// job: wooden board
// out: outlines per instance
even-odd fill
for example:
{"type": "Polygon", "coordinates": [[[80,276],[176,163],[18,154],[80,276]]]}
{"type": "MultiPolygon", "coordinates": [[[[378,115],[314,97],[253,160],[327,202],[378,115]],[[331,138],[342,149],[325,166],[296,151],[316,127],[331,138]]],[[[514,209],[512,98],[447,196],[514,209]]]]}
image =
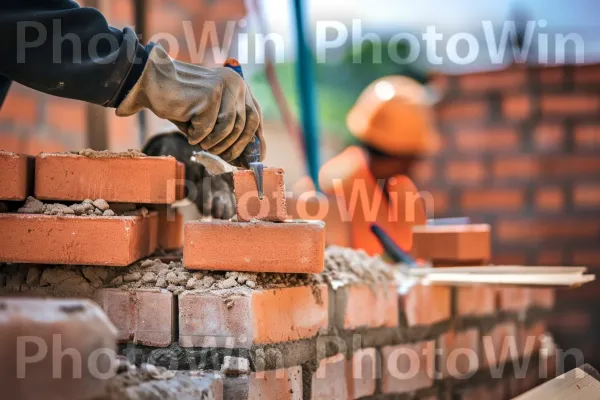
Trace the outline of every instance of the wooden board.
{"type": "Polygon", "coordinates": [[[600,379],[596,370],[586,364],[581,367],[574,369],[539,386],[515,398],[515,400],[592,400],[600,399],[600,379]]]}
{"type": "Polygon", "coordinates": [[[595,279],[595,275],[565,274],[475,274],[453,273],[432,273],[427,275],[420,277],[422,283],[427,284],[462,285],[484,284],[493,285],[557,286],[569,287],[582,285],[595,279]]]}

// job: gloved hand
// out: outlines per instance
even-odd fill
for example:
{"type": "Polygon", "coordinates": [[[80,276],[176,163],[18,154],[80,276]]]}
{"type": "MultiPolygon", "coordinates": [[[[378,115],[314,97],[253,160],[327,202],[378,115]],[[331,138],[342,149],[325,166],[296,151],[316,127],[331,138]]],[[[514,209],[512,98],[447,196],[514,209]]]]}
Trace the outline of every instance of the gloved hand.
{"type": "Polygon", "coordinates": [[[233,217],[236,211],[232,177],[230,174],[212,176],[201,164],[191,161],[193,152],[202,150],[197,146],[189,144],[182,134],[175,132],[153,136],[142,150],[147,156],[172,156],[186,165],[185,175],[186,183],[186,195],[196,206],[201,215],[221,219],[229,219],[233,217]]]}
{"type": "Polygon", "coordinates": [[[139,79],[116,110],[118,116],[130,116],[146,107],[159,117],[170,120],[185,134],[191,144],[198,144],[202,149],[219,156],[227,162],[234,162],[256,135],[261,143],[261,158],[265,156],[266,148],[262,130],[262,120],[261,109],[242,77],[229,68],[208,68],[173,60],[160,45],[156,45],[151,51],[146,65],[139,79]]]}

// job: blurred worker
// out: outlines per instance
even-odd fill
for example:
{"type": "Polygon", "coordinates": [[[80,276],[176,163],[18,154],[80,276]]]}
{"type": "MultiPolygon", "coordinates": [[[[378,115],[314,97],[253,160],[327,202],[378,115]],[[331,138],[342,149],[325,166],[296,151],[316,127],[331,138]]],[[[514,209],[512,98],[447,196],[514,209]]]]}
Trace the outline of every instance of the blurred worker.
{"type": "Polygon", "coordinates": [[[439,137],[434,128],[429,104],[431,97],[426,87],[407,77],[399,76],[390,76],[375,81],[364,90],[347,116],[347,125],[350,131],[359,141],[358,145],[349,147],[322,166],[319,176],[320,189],[328,196],[330,209],[326,216],[328,244],[335,244],[363,249],[370,254],[380,254],[383,250],[377,239],[370,231],[371,224],[376,221],[405,251],[412,248],[412,226],[424,224],[427,220],[423,201],[418,199],[417,189],[408,176],[411,168],[417,160],[439,148],[439,137]]]}
{"type": "Polygon", "coordinates": [[[80,7],[72,0],[23,0],[19,1],[3,1],[0,6],[0,106],[12,80],[42,92],[114,108],[118,116],[130,116],[145,108],[162,118],[172,121],[190,142],[234,164],[248,143],[257,135],[263,148],[261,155],[265,156],[261,111],[248,86],[236,72],[228,68],[208,68],[173,60],[160,45],[142,46],[133,30],[127,27],[122,31],[109,26],[103,15],[97,9],[80,7]]]}

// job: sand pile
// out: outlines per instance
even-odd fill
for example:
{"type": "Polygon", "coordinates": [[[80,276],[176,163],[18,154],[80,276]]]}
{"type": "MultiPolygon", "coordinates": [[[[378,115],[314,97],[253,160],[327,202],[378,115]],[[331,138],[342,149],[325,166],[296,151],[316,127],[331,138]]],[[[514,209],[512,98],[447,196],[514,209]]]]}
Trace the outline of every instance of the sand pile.
{"type": "Polygon", "coordinates": [[[89,149],[85,149],[78,152],[77,154],[90,158],[136,158],[147,157],[147,155],[136,149],[130,149],[126,151],[122,152],[113,152],[106,150],[100,151],[89,149]]]}

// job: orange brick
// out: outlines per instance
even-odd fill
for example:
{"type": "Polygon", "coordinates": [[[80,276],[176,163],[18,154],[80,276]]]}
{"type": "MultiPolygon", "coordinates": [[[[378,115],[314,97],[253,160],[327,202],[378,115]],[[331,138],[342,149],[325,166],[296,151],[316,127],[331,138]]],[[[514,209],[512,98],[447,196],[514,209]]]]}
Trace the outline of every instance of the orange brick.
{"type": "Polygon", "coordinates": [[[431,387],[433,383],[435,350],[433,341],[426,341],[413,344],[406,344],[395,346],[385,346],[381,349],[382,357],[382,368],[381,389],[384,394],[410,392],[424,388],[431,387]]]}
{"type": "Polygon", "coordinates": [[[554,249],[544,249],[539,251],[537,255],[537,265],[548,266],[559,266],[565,264],[564,259],[564,253],[562,249],[554,249]]]}
{"type": "Polygon", "coordinates": [[[349,399],[346,381],[346,361],[343,354],[337,354],[335,356],[320,360],[317,370],[313,373],[312,380],[312,391],[311,400],[349,399]]]}
{"type": "Polygon", "coordinates": [[[374,395],[376,388],[376,380],[381,369],[381,361],[377,349],[373,348],[364,348],[356,351],[349,360],[346,361],[346,375],[349,399],[356,399],[374,395]]]}
{"type": "Polygon", "coordinates": [[[378,284],[375,289],[369,285],[365,284],[356,284],[336,289],[336,311],[335,316],[337,329],[349,329],[387,327],[393,327],[398,326],[398,308],[397,287],[392,284],[378,284]]]}
{"type": "Polygon", "coordinates": [[[597,64],[591,64],[593,65],[579,66],[574,70],[573,77],[574,83],[583,87],[589,88],[590,85],[600,83],[600,69],[597,64]]]}
{"type": "Polygon", "coordinates": [[[399,310],[405,316],[408,327],[429,325],[448,320],[451,315],[451,291],[450,287],[434,285],[425,285],[417,284],[406,290],[402,288],[399,292],[399,310]]]}
{"type": "Polygon", "coordinates": [[[20,137],[18,132],[13,132],[9,131],[7,132],[0,132],[0,148],[4,151],[19,153],[23,152],[24,144],[24,140],[20,137]]]}
{"type": "Polygon", "coordinates": [[[2,151],[0,149],[0,200],[24,200],[32,193],[32,182],[34,170],[34,162],[33,158],[23,155],[2,151]]]}
{"type": "Polygon", "coordinates": [[[283,169],[275,168],[265,168],[263,176],[264,196],[262,200],[259,199],[253,172],[249,170],[241,170],[235,171],[233,175],[234,191],[236,198],[236,204],[238,220],[243,221],[249,221],[253,219],[272,221],[284,221],[287,217],[287,209],[285,193],[284,176],[283,169]]]}
{"type": "Polygon", "coordinates": [[[233,302],[227,305],[223,298],[216,294],[185,292],[179,296],[179,342],[182,347],[249,347],[255,344],[277,343],[313,337],[328,327],[328,291],[326,285],[320,285],[314,292],[312,287],[304,286],[250,292],[249,296],[234,296],[227,298],[233,302]]]}
{"type": "Polygon", "coordinates": [[[37,101],[36,95],[33,91],[29,92],[16,90],[12,89],[7,96],[0,111],[0,122],[11,122],[17,125],[36,125],[38,112],[37,101]]]}
{"type": "Polygon", "coordinates": [[[302,369],[299,365],[290,368],[266,371],[255,372],[251,373],[249,383],[248,399],[255,400],[303,400],[302,369]]]}
{"type": "Polygon", "coordinates": [[[0,258],[1,262],[52,264],[126,266],[154,252],[157,246],[157,213],[150,213],[146,218],[139,216],[105,217],[71,216],[57,216],[26,214],[0,214],[0,224],[4,227],[0,231],[0,258]]]}
{"type": "Polygon", "coordinates": [[[496,310],[496,291],[491,287],[483,285],[472,285],[474,286],[456,287],[456,309],[455,311],[458,316],[474,316],[478,317],[495,314],[496,310]]]}
{"type": "Polygon", "coordinates": [[[477,183],[482,181],[486,176],[486,172],[481,162],[477,160],[470,161],[449,161],[445,168],[446,178],[452,183],[477,183]]]}
{"type": "Polygon", "coordinates": [[[544,309],[553,309],[556,299],[556,293],[554,289],[550,288],[544,288],[542,289],[530,289],[531,306],[544,309]]]}
{"type": "Polygon", "coordinates": [[[71,150],[75,149],[70,148],[61,142],[60,138],[52,138],[54,137],[47,138],[34,136],[26,137],[22,153],[34,155],[44,152],[62,152],[71,150]]]}
{"type": "Polygon", "coordinates": [[[538,352],[541,347],[542,340],[543,340],[546,333],[546,321],[539,321],[529,326],[520,326],[518,330],[519,336],[519,356],[528,356],[533,353],[538,352]]]}
{"type": "Polygon", "coordinates": [[[411,252],[413,256],[420,259],[441,261],[458,262],[485,261],[490,260],[490,226],[486,224],[475,224],[471,225],[459,225],[437,226],[431,225],[417,226],[413,227],[413,247],[411,252]]]}
{"type": "Polygon", "coordinates": [[[482,92],[499,91],[503,92],[511,88],[520,88],[526,83],[527,77],[527,70],[523,68],[510,68],[510,69],[487,72],[466,74],[459,77],[459,87],[464,91],[482,92]]]}
{"type": "Polygon", "coordinates": [[[185,223],[184,232],[184,265],[189,269],[212,270],[269,272],[294,273],[320,273],[324,267],[324,247],[325,239],[324,223],[317,221],[298,221],[281,223],[261,222],[236,222],[212,220],[214,221],[193,221],[185,223]]]}
{"type": "Polygon", "coordinates": [[[564,147],[565,136],[565,132],[562,126],[558,124],[545,123],[535,128],[534,135],[534,143],[536,148],[542,151],[559,150],[564,147]]]}
{"type": "Polygon", "coordinates": [[[81,201],[87,199],[103,199],[109,202],[151,203],[158,204],[171,204],[177,200],[177,160],[171,157],[105,158],[94,158],[64,153],[59,154],[43,153],[36,157],[35,193],[37,198],[41,199],[75,201],[81,201]]]}
{"type": "Polygon", "coordinates": [[[550,85],[560,85],[564,83],[565,79],[565,68],[561,66],[559,67],[549,67],[541,68],[539,71],[540,82],[545,86],[550,85]]]}
{"type": "Polygon", "coordinates": [[[170,209],[164,208],[158,211],[158,247],[162,249],[169,250],[178,249],[183,247],[183,228],[184,226],[183,215],[175,209],[170,209]]]}
{"type": "Polygon", "coordinates": [[[420,161],[412,167],[410,176],[417,182],[422,184],[429,182],[434,178],[435,166],[434,162],[430,159],[426,160],[420,161]]]}
{"type": "Polygon", "coordinates": [[[533,103],[531,98],[527,95],[509,95],[505,97],[502,106],[503,112],[505,116],[509,119],[517,120],[521,120],[526,118],[532,113],[533,107],[533,103]]]}
{"type": "Polygon", "coordinates": [[[499,239],[505,242],[536,242],[550,238],[567,238],[571,239],[580,238],[595,238],[600,232],[600,222],[593,220],[578,219],[560,220],[525,220],[519,221],[502,219],[496,223],[496,232],[499,239]]]}
{"type": "Polygon", "coordinates": [[[600,97],[594,94],[564,94],[560,95],[544,95],[541,99],[540,110],[541,108],[542,113],[550,115],[575,115],[596,114],[600,109],[600,97]]]}
{"type": "Polygon", "coordinates": [[[499,157],[493,162],[492,169],[495,176],[501,179],[532,179],[538,177],[540,174],[540,166],[538,160],[529,156],[524,156],[520,157],[499,157]]]}
{"type": "Polygon", "coordinates": [[[576,148],[579,150],[587,150],[587,151],[600,149],[600,124],[592,124],[588,125],[579,125],[575,127],[574,135],[576,148]]]}
{"type": "Polygon", "coordinates": [[[600,208],[600,184],[594,183],[575,183],[573,190],[573,201],[576,207],[587,208],[600,208]]]}
{"type": "Polygon", "coordinates": [[[522,191],[518,189],[466,189],[462,191],[460,202],[461,200],[462,209],[469,210],[518,210],[522,208],[524,204],[524,195],[522,191]]]}
{"type": "Polygon", "coordinates": [[[137,290],[133,291],[117,289],[101,289],[97,294],[97,301],[118,330],[117,343],[130,343],[155,347],[168,347],[174,340],[174,296],[168,290],[137,290]]]}
{"type": "Polygon", "coordinates": [[[527,288],[513,287],[504,288],[498,289],[499,301],[499,309],[503,311],[514,312],[523,312],[527,310],[531,304],[531,289],[527,288]]]}
{"type": "Polygon", "coordinates": [[[575,249],[572,251],[571,258],[573,264],[578,265],[586,266],[590,265],[595,266],[600,266],[600,249],[575,249]]]}
{"type": "Polygon", "coordinates": [[[496,365],[514,357],[518,357],[518,340],[516,326],[514,322],[504,322],[499,324],[498,324],[491,330],[485,334],[482,335],[482,341],[483,345],[482,350],[482,365],[496,365]]]}
{"type": "Polygon", "coordinates": [[[481,120],[486,118],[488,113],[488,105],[483,101],[454,101],[445,103],[438,107],[437,114],[441,121],[468,120],[480,119],[481,120]]]}
{"type": "Polygon", "coordinates": [[[458,130],[455,137],[456,145],[459,151],[474,152],[479,152],[489,151],[496,152],[504,150],[513,150],[519,147],[519,136],[514,128],[491,128],[479,129],[463,128],[458,130]]]}
{"type": "Polygon", "coordinates": [[[83,133],[87,131],[87,105],[84,103],[79,101],[55,98],[49,98],[46,103],[46,117],[47,123],[57,131],[60,132],[83,133]]]}
{"type": "Polygon", "coordinates": [[[3,344],[0,348],[0,358],[3,362],[3,367],[0,371],[0,380],[2,384],[2,397],[6,399],[59,399],[70,400],[100,398],[105,395],[107,380],[105,376],[115,364],[115,329],[98,306],[91,301],[83,300],[74,300],[3,298],[0,302],[0,335],[3,344]],[[22,368],[22,375],[18,374],[22,368]]]}
{"type": "Polygon", "coordinates": [[[558,211],[562,209],[564,205],[564,197],[563,193],[561,189],[556,187],[549,187],[547,188],[540,188],[536,190],[535,194],[535,198],[536,208],[540,210],[547,211],[558,211]]]}
{"type": "Polygon", "coordinates": [[[441,335],[438,340],[440,359],[440,366],[438,371],[442,379],[449,378],[460,378],[479,369],[479,331],[473,328],[462,331],[451,330],[441,335]]]}
{"type": "Polygon", "coordinates": [[[600,169],[600,159],[593,155],[572,155],[548,158],[543,160],[543,165],[540,169],[544,174],[544,175],[552,178],[561,177],[569,177],[576,178],[579,180],[586,176],[595,177],[600,169]]]}

